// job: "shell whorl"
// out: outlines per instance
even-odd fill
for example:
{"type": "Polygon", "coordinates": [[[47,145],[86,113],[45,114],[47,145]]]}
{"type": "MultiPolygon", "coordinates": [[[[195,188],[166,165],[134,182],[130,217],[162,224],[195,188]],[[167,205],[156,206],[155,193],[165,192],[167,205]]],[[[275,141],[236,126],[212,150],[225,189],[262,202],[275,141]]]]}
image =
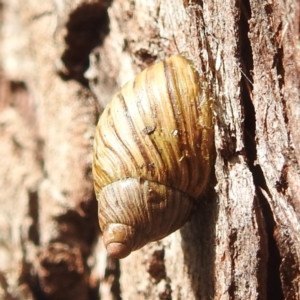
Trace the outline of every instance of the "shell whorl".
{"type": "Polygon", "coordinates": [[[99,202],[99,217],[101,229],[105,232],[110,224],[125,224],[130,228],[125,230],[130,251],[135,250],[141,247],[149,241],[157,240],[177,229],[185,223],[190,213],[193,199],[197,198],[203,191],[208,181],[212,160],[211,150],[213,143],[212,119],[209,102],[210,93],[205,81],[199,77],[198,73],[193,67],[191,62],[179,55],[175,55],[146,69],[125,85],[114,97],[103,113],[98,123],[95,137],[93,171],[96,195],[99,202]],[[160,221],[158,217],[158,209],[166,211],[160,214],[164,218],[160,221]],[[129,241],[129,235],[134,235],[134,241],[129,241]],[[176,210],[183,214],[181,218],[176,210]],[[172,218],[177,221],[172,224],[172,218]]]}

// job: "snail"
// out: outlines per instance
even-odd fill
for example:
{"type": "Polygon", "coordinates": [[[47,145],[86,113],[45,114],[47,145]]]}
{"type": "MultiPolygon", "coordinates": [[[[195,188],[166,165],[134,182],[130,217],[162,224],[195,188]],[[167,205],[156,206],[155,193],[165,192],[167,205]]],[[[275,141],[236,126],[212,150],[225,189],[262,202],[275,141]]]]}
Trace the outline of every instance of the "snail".
{"type": "Polygon", "coordinates": [[[120,89],[115,95],[102,114],[97,125],[94,143],[93,172],[95,192],[98,201],[99,221],[103,234],[104,243],[110,256],[118,258],[126,257],[133,251],[139,249],[149,242],[159,240],[183,226],[190,216],[194,202],[204,190],[209,178],[213,157],[213,143],[214,139],[210,103],[212,95],[207,83],[195,69],[192,62],[181,55],[174,55],[144,70],[120,89]]]}

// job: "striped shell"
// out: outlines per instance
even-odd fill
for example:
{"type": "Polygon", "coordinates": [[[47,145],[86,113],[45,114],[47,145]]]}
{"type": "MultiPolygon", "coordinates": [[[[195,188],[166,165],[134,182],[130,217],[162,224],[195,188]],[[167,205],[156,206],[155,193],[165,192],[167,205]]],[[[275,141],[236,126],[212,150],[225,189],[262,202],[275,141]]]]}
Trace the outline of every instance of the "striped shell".
{"type": "Polygon", "coordinates": [[[187,59],[180,55],[175,55],[146,69],[125,85],[113,98],[100,118],[95,135],[93,169],[95,191],[99,206],[99,220],[106,248],[111,256],[121,258],[140,248],[149,242],[161,239],[181,227],[189,218],[194,201],[203,191],[206,186],[210,173],[213,155],[213,136],[212,119],[209,101],[211,95],[205,81],[201,81],[198,73],[187,59]]]}

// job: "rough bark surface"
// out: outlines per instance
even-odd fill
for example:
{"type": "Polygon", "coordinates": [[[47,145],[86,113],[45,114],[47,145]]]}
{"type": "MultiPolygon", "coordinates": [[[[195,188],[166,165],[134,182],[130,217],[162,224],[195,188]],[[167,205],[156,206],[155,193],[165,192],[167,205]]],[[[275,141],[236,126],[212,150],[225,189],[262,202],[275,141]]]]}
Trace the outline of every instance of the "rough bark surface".
{"type": "Polygon", "coordinates": [[[0,299],[214,299],[300,299],[300,167],[300,83],[300,4],[295,0],[251,1],[209,1],[173,0],[169,1],[121,0],[47,0],[39,2],[32,0],[1,0],[0,68],[0,299]],[[212,106],[214,117],[216,156],[211,182],[206,192],[198,201],[190,221],[180,230],[162,240],[148,245],[120,261],[108,258],[100,237],[97,216],[97,203],[94,196],[91,169],[93,136],[99,114],[119,87],[144,68],[165,57],[178,52],[185,52],[194,62],[200,73],[205,75],[214,91],[212,106]]]}

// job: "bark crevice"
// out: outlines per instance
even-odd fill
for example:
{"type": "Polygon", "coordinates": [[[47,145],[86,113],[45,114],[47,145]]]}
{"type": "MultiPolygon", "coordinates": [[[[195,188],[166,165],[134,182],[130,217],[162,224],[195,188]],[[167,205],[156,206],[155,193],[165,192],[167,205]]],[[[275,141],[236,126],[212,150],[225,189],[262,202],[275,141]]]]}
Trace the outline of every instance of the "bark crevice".
{"type": "MultiPolygon", "coordinates": [[[[245,75],[242,80],[242,98],[245,118],[244,125],[246,152],[249,168],[252,174],[258,200],[259,210],[261,211],[265,228],[261,229],[266,231],[267,241],[267,249],[262,249],[262,251],[267,251],[268,258],[266,274],[267,296],[270,299],[284,299],[280,276],[280,269],[281,259],[279,250],[274,236],[275,224],[273,213],[267,199],[266,199],[261,191],[262,188],[269,196],[270,194],[263,172],[260,166],[255,162],[257,158],[256,137],[256,115],[254,106],[252,102],[253,79],[252,75],[253,65],[253,55],[250,41],[248,37],[249,31],[249,21],[251,17],[251,10],[249,1],[244,1],[240,4],[243,6],[240,24],[240,38],[241,56],[243,68],[242,69],[245,75]]],[[[280,56],[278,52],[276,61],[280,60],[280,56]]]]}
{"type": "Polygon", "coordinates": [[[65,38],[66,48],[63,53],[61,59],[64,65],[64,70],[60,70],[59,74],[63,80],[68,80],[73,79],[85,86],[88,87],[88,81],[84,75],[89,66],[89,56],[92,50],[97,46],[101,46],[105,38],[109,32],[109,19],[107,10],[112,1],[109,0],[107,1],[103,1],[88,3],[84,3],[81,5],[69,15],[69,19],[65,25],[67,32],[65,38]]]}

